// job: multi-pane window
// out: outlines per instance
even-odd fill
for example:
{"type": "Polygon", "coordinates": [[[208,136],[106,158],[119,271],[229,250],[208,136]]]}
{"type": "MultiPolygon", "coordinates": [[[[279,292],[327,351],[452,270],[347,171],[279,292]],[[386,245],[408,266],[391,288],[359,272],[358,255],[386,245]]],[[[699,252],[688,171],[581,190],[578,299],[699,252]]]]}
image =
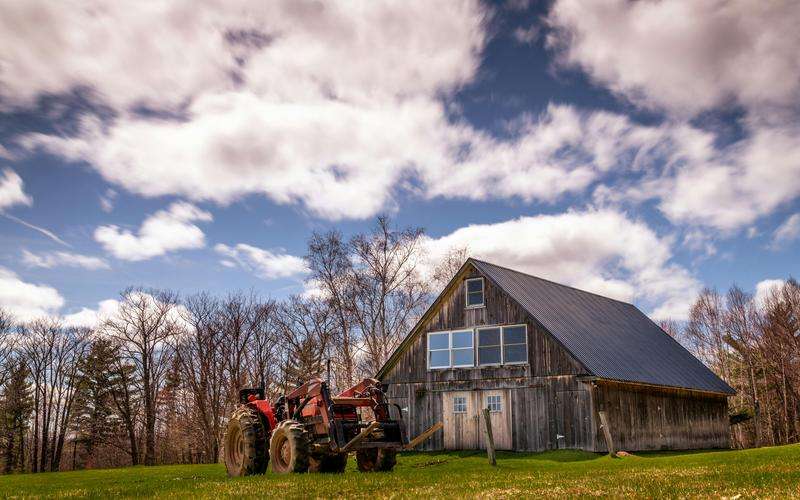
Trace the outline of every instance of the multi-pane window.
{"type": "Polygon", "coordinates": [[[527,338],[525,325],[511,326],[502,328],[503,346],[503,362],[507,364],[510,363],[523,363],[527,362],[527,338]]]}
{"type": "Polygon", "coordinates": [[[461,396],[457,396],[453,398],[453,413],[467,413],[467,404],[466,397],[461,396]]]}
{"type": "Polygon", "coordinates": [[[478,361],[480,365],[502,364],[501,339],[501,329],[499,328],[486,328],[478,330],[478,361]]]}
{"type": "Polygon", "coordinates": [[[465,284],[466,296],[466,304],[467,308],[481,307],[484,306],[484,282],[483,278],[474,278],[470,279],[467,279],[465,284]]]}
{"type": "Polygon", "coordinates": [[[454,367],[469,367],[474,366],[474,357],[473,334],[472,330],[460,331],[451,332],[451,365],[454,367]]]}
{"type": "Polygon", "coordinates": [[[470,367],[474,366],[474,339],[472,330],[461,330],[463,331],[441,332],[433,332],[428,334],[428,367],[432,369],[448,368],[453,367],[470,367]]]}
{"type": "Polygon", "coordinates": [[[527,334],[525,325],[481,328],[477,330],[478,340],[478,365],[485,365],[527,363],[527,334]]]}
{"type": "Polygon", "coordinates": [[[502,412],[502,399],[501,395],[489,395],[486,399],[486,406],[490,412],[502,412]]]}
{"type": "Polygon", "coordinates": [[[428,359],[429,368],[450,368],[450,341],[449,332],[443,332],[441,333],[428,333],[428,349],[429,361],[428,359]]]}
{"type": "Polygon", "coordinates": [[[527,355],[527,330],[525,325],[515,325],[511,326],[501,326],[485,327],[474,330],[460,330],[428,333],[428,369],[462,368],[475,366],[477,353],[477,362],[479,366],[510,364],[523,364],[528,362],[527,355]]]}

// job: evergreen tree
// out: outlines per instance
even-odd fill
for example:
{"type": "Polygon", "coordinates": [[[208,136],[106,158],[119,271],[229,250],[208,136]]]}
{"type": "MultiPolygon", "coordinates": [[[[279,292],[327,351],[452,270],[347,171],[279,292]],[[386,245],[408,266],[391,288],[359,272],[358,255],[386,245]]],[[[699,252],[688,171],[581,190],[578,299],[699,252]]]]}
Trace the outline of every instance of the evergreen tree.
{"type": "Polygon", "coordinates": [[[79,372],[78,393],[76,399],[76,416],[74,422],[75,439],[76,443],[82,445],[84,453],[84,467],[93,468],[96,448],[105,442],[113,431],[115,415],[113,395],[114,387],[113,369],[116,357],[116,352],[109,340],[100,338],[94,341],[87,356],[79,362],[79,372]]]}
{"type": "Polygon", "coordinates": [[[10,473],[14,471],[21,471],[24,467],[24,436],[27,429],[30,416],[33,409],[32,392],[30,381],[28,380],[30,373],[25,363],[19,359],[15,364],[8,379],[2,389],[2,397],[0,401],[0,415],[2,419],[0,426],[2,433],[0,440],[5,473],[10,473]]]}

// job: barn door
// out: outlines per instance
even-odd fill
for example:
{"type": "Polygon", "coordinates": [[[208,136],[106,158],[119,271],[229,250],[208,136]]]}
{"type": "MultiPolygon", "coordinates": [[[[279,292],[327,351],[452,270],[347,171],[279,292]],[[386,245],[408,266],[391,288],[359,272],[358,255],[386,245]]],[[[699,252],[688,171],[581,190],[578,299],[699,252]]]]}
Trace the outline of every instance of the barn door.
{"type": "MultiPolygon", "coordinates": [[[[495,449],[502,450],[512,450],[511,421],[511,404],[509,398],[509,391],[505,390],[485,390],[480,392],[480,419],[484,418],[481,411],[485,408],[489,408],[495,449]]],[[[479,445],[481,449],[486,449],[484,423],[480,421],[479,445]]]]}
{"type": "Polygon", "coordinates": [[[478,449],[478,417],[476,397],[476,393],[464,391],[443,393],[444,448],[453,450],[468,449],[478,449]]]}

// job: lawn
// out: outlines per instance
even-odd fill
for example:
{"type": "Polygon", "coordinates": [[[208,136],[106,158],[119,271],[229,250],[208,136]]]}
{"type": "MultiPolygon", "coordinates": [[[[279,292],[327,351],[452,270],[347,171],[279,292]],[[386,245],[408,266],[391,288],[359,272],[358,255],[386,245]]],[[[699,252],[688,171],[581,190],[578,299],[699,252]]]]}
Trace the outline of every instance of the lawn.
{"type": "Polygon", "coordinates": [[[228,479],[222,465],[163,466],[52,473],[33,475],[0,476],[0,498],[149,496],[168,497],[278,496],[282,498],[305,498],[314,497],[397,498],[512,497],[538,495],[552,497],[589,496],[593,495],[651,497],[800,497],[800,445],[752,450],[676,453],[650,453],[616,459],[577,451],[558,451],[536,454],[499,453],[497,468],[489,466],[484,455],[474,452],[444,453],[414,453],[401,456],[394,473],[359,473],[351,461],[345,474],[266,475],[253,477],[228,479]]]}

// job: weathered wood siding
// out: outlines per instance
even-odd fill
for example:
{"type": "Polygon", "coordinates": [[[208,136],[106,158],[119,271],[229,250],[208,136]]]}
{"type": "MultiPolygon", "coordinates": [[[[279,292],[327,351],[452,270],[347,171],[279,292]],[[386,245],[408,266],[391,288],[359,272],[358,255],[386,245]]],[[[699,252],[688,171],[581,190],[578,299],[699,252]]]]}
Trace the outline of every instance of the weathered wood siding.
{"type": "MultiPolygon", "coordinates": [[[[597,409],[606,411],[613,440],[617,449],[628,451],[653,450],[676,450],[710,448],[730,448],[727,397],[680,390],[598,381],[594,387],[597,409]]],[[[607,451],[602,433],[598,433],[595,444],[596,451],[607,451]]]]}
{"type": "MultiPolygon", "coordinates": [[[[443,394],[450,391],[482,391],[507,388],[508,399],[503,401],[511,411],[511,437],[513,449],[534,451],[556,448],[592,448],[594,434],[589,385],[577,381],[576,375],[586,373],[582,366],[554,340],[522,309],[501,290],[493,286],[488,279],[484,281],[485,307],[477,309],[465,308],[464,279],[481,276],[472,268],[468,268],[442,299],[441,304],[421,327],[420,333],[383,379],[389,386],[389,398],[408,410],[405,416],[411,436],[417,435],[435,423],[444,420],[445,402],[443,394]],[[528,326],[528,364],[522,365],[427,370],[427,333],[486,325],[523,324],[528,326]]],[[[424,449],[444,449],[443,433],[438,433],[424,445],[424,449]]]]}

